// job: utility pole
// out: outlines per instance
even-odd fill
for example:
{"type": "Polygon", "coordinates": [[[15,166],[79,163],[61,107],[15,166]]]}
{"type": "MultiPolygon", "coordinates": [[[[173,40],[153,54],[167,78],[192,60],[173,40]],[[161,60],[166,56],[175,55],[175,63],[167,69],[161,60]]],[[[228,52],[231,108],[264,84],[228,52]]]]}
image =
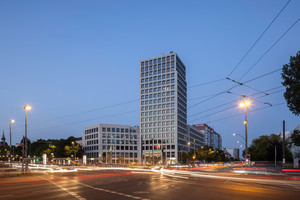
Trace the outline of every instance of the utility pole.
{"type": "Polygon", "coordinates": [[[28,156],[28,148],[27,144],[28,146],[27,141],[27,110],[25,105],[25,157],[24,155],[25,159],[25,172],[29,171],[28,170],[28,160],[27,162],[28,156]]]}
{"type": "Polygon", "coordinates": [[[154,163],[154,148],[153,144],[154,142],[153,137],[152,140],[152,166],[154,163]]]}
{"type": "Polygon", "coordinates": [[[283,167],[285,164],[285,120],[283,120],[283,167]]]}
{"type": "Polygon", "coordinates": [[[245,123],[244,121],[245,125],[245,152],[247,156],[248,154],[247,139],[248,124],[247,117],[247,107],[245,104],[245,123]]]}
{"type": "Polygon", "coordinates": [[[24,161],[25,157],[25,145],[24,140],[25,142],[25,137],[23,136],[22,142],[21,146],[22,144],[22,173],[24,173],[25,169],[24,171],[25,163],[25,159],[24,161]]]}
{"type": "Polygon", "coordinates": [[[27,111],[31,109],[31,107],[27,105],[26,104],[24,108],[25,110],[25,157],[24,155],[25,163],[25,172],[29,171],[28,170],[28,149],[27,134],[27,111]]]}
{"type": "Polygon", "coordinates": [[[11,157],[12,153],[12,141],[11,128],[11,124],[14,123],[14,120],[10,120],[10,126],[9,124],[10,130],[10,154],[9,152],[10,159],[10,167],[12,167],[12,155],[11,157]]]}
{"type": "Polygon", "coordinates": [[[275,168],[277,163],[276,162],[277,158],[276,160],[277,156],[277,146],[275,144],[275,168]]]}

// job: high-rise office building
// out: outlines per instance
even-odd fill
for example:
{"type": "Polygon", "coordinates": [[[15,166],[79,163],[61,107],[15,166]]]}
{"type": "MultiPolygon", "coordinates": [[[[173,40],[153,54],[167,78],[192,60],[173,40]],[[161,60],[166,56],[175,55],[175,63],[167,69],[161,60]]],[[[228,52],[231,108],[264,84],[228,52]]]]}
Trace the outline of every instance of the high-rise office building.
{"type": "Polygon", "coordinates": [[[170,52],[170,54],[140,61],[140,129],[142,149],[142,158],[144,162],[178,163],[179,152],[188,151],[187,140],[188,142],[187,129],[187,95],[186,72],[186,67],[176,53],[170,52]]]}

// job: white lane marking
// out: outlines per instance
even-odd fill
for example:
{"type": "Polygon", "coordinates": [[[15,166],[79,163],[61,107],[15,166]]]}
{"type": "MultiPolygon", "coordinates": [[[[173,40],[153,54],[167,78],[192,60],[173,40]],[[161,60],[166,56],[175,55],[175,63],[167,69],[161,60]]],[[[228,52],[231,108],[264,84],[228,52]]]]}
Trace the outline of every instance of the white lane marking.
{"type": "MultiPolygon", "coordinates": [[[[232,181],[248,181],[257,182],[274,183],[281,183],[281,184],[285,182],[285,181],[278,180],[274,180],[256,179],[248,178],[230,177],[226,176],[212,175],[204,174],[196,172],[192,173],[194,172],[180,171],[176,171],[175,173],[181,175],[181,174],[185,175],[189,175],[193,177],[201,177],[205,178],[220,179],[230,179],[232,181]]],[[[164,173],[166,172],[173,173],[175,172],[174,171],[162,169],[163,173],[164,171],[163,175],[168,175],[164,173]]]]}
{"type": "Polygon", "coordinates": [[[71,191],[66,188],[63,187],[57,184],[49,179],[45,178],[40,176],[40,178],[41,178],[48,181],[56,186],[62,190],[66,192],[70,195],[75,197],[76,198],[80,200],[86,200],[86,198],[82,197],[74,192],[71,191]]]}
{"type": "Polygon", "coordinates": [[[139,194],[148,194],[150,192],[146,191],[137,191],[132,193],[139,194]]]}
{"type": "MultiPolygon", "coordinates": [[[[42,193],[47,192],[48,194],[49,190],[40,190],[38,191],[32,191],[32,193],[42,193]]],[[[59,189],[55,190],[51,190],[51,192],[55,192],[62,191],[62,189],[59,189]]]]}
{"type": "Polygon", "coordinates": [[[0,198],[9,197],[14,195],[2,195],[4,196],[0,196],[0,198]]]}
{"type": "Polygon", "coordinates": [[[83,183],[77,182],[76,183],[92,189],[105,192],[118,195],[126,197],[135,199],[139,199],[141,200],[144,198],[135,196],[127,194],[126,194],[119,192],[114,191],[100,188],[94,187],[83,183]]]}
{"type": "Polygon", "coordinates": [[[230,180],[231,179],[227,179],[224,183],[228,183],[230,180]]]}
{"type": "Polygon", "coordinates": [[[295,185],[294,184],[285,182],[285,184],[291,187],[295,188],[299,190],[300,188],[300,187],[298,187],[295,185]]]}

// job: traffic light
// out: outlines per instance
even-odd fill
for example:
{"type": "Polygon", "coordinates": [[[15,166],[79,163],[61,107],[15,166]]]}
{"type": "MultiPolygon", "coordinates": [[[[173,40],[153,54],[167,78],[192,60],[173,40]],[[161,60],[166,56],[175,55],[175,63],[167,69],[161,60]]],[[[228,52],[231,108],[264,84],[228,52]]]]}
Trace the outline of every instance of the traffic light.
{"type": "Polygon", "coordinates": [[[249,159],[247,157],[245,164],[248,165],[249,165],[249,159]]]}
{"type": "Polygon", "coordinates": [[[40,161],[39,160],[39,158],[36,158],[36,162],[40,161]]]}
{"type": "Polygon", "coordinates": [[[154,147],[155,150],[158,150],[156,149],[158,148],[156,144],[154,147]]]}
{"type": "Polygon", "coordinates": [[[245,155],[245,165],[250,165],[250,154],[246,154],[248,155],[245,155]]]}
{"type": "Polygon", "coordinates": [[[162,148],[162,154],[164,151],[165,148],[166,150],[166,145],[165,144],[162,148]]]}
{"type": "Polygon", "coordinates": [[[196,159],[196,155],[193,155],[192,159],[193,157],[194,161],[196,159]]]}

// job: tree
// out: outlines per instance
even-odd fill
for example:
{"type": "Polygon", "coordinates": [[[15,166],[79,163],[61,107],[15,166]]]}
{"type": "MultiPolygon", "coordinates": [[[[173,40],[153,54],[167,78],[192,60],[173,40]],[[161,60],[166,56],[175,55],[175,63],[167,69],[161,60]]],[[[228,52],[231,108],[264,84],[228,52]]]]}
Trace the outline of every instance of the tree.
{"type": "Polygon", "coordinates": [[[292,144],[296,146],[300,146],[300,131],[298,130],[294,130],[289,139],[290,139],[291,144],[292,144]]]}
{"type": "Polygon", "coordinates": [[[74,155],[74,157],[81,157],[83,155],[83,151],[81,146],[79,144],[75,144],[75,142],[71,142],[73,143],[70,145],[65,146],[66,155],[70,155],[68,156],[74,155]]]}
{"type": "MultiPolygon", "coordinates": [[[[251,156],[251,160],[258,161],[274,161],[275,157],[275,147],[276,145],[277,155],[277,160],[281,160],[282,158],[282,140],[280,136],[281,135],[274,134],[270,134],[272,135],[266,135],[260,136],[260,137],[253,140],[251,145],[248,149],[249,153],[251,156]]],[[[290,161],[292,160],[292,155],[290,151],[287,147],[285,147],[286,157],[287,160],[290,161]]]]}
{"type": "Polygon", "coordinates": [[[56,149],[56,146],[55,145],[51,145],[50,143],[48,150],[47,148],[44,152],[43,150],[43,154],[47,154],[48,157],[53,157],[57,154],[55,153],[56,149]]]}
{"type": "Polygon", "coordinates": [[[281,73],[283,81],[282,83],[286,88],[286,92],[285,90],[284,96],[287,102],[288,108],[289,106],[290,111],[297,116],[300,115],[300,50],[296,55],[295,57],[291,56],[289,64],[284,65],[281,73]]]}

